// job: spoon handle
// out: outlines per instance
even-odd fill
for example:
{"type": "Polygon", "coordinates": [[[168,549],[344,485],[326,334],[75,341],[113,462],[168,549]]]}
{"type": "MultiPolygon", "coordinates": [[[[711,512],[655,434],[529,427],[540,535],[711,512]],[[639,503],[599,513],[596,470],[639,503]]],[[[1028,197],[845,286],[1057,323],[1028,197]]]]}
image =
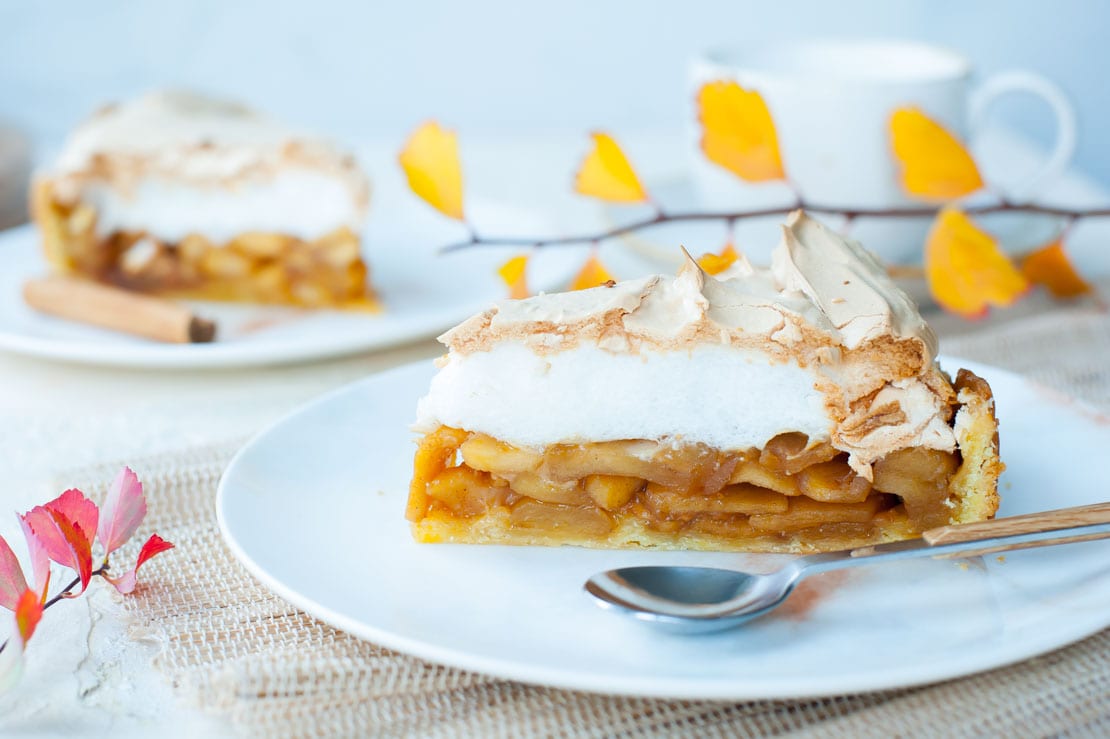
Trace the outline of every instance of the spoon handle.
{"type": "Polygon", "coordinates": [[[1093,524],[1110,523],[1110,502],[1091,505],[1061,509],[973,523],[943,526],[925,531],[921,537],[931,545],[976,541],[981,539],[1020,534],[1044,532],[1093,524]]]}
{"type": "Polygon", "coordinates": [[[817,571],[870,563],[880,559],[900,559],[920,557],[954,557],[982,555],[1014,550],[1110,538],[1110,502],[1093,505],[1062,509],[983,522],[945,526],[929,530],[919,539],[860,548],[844,554],[813,555],[805,568],[817,571]]]}

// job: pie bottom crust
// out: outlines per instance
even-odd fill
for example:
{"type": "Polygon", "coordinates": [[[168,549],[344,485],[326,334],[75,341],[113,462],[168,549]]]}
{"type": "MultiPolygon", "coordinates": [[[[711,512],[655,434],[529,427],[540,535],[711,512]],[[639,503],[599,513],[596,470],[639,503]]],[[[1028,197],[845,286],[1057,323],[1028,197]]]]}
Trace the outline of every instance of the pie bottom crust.
{"type": "Polygon", "coordinates": [[[81,202],[69,203],[57,197],[50,179],[36,181],[32,193],[32,215],[41,230],[46,257],[55,269],[131,290],[174,297],[378,311],[381,306],[369,286],[367,265],[361,257],[359,236],[344,226],[316,239],[306,240],[288,234],[246,231],[219,245],[193,233],[174,243],[165,243],[142,231],[120,231],[97,235],[95,206],[81,202]]]}
{"type": "MultiPolygon", "coordinates": [[[[922,452],[923,457],[940,456],[947,466],[935,482],[935,500],[924,500],[927,515],[910,515],[906,499],[873,488],[865,500],[835,508],[795,492],[787,494],[789,509],[817,509],[822,512],[843,511],[846,521],[830,520],[805,529],[785,523],[783,530],[766,530],[779,520],[774,513],[750,517],[735,513],[709,518],[709,525],[647,512],[642,502],[653,498],[650,483],[643,484],[627,503],[605,510],[537,502],[515,490],[513,480],[499,480],[489,472],[470,469],[456,447],[476,435],[463,430],[441,428],[423,438],[416,460],[407,511],[415,540],[424,543],[466,543],[686,550],[802,553],[839,550],[913,538],[931,526],[981,521],[993,517],[998,507],[997,480],[1005,466],[999,461],[997,425],[991,392],[987,383],[967,370],[960,370],[955,385],[958,403],[952,422],[959,450],[947,459],[937,452],[922,452]],[[467,483],[443,486],[443,480],[480,480],[489,503],[477,503],[466,497],[452,507],[432,495],[467,494],[467,483]],[[762,530],[753,529],[753,521],[761,521],[762,530]]],[[[781,504],[781,494],[743,483],[729,488],[753,500],[781,504]]],[[[775,474],[781,484],[796,486],[795,476],[775,474]]],[[[502,461],[511,465],[513,449],[505,445],[502,461]]],[[[660,497],[675,502],[673,489],[660,497]]],[[[701,493],[688,491],[694,499],[701,493]]]]}

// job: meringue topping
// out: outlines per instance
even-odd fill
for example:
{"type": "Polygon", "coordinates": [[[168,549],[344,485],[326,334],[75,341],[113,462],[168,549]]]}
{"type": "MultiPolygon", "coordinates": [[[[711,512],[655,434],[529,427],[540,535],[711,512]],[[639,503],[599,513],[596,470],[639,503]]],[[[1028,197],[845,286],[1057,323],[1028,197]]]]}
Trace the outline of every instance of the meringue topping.
{"type": "Polygon", "coordinates": [[[72,131],[50,173],[56,196],[64,202],[88,202],[98,209],[97,231],[103,235],[116,230],[139,230],[171,242],[195,232],[217,243],[245,231],[286,233],[310,240],[342,227],[358,230],[368,204],[369,183],[354,159],[324,140],[292,130],[239,104],[184,91],[159,91],[123,103],[106,106],[72,131]]]}
{"type": "Polygon", "coordinates": [[[523,300],[502,302],[439,337],[454,352],[479,351],[504,338],[520,338],[540,352],[566,348],[575,341],[596,339],[600,333],[623,332],[629,347],[653,346],[665,351],[714,339],[741,344],[771,343],[787,348],[805,362],[819,348],[853,350],[881,338],[917,344],[924,363],[934,360],[937,349],[936,337],[920,316],[912,301],[892,282],[878,262],[859,246],[798,211],[789,216],[769,270],[756,269],[742,259],[720,278],[706,274],[689,255],[675,279],[658,275],[580,291],[536,296],[523,300]],[[560,339],[553,343],[546,334],[555,331],[560,339]]]}
{"type": "Polygon", "coordinates": [[[772,256],[771,271],[782,290],[799,290],[813,302],[840,333],[840,341],[851,350],[879,337],[890,335],[900,338],[916,338],[924,344],[931,359],[937,354],[936,336],[924,321],[912,300],[894,284],[881,264],[857,242],[841,237],[823,224],[797,211],[790,215],[783,229],[783,238],[772,256]]]}
{"type": "Polygon", "coordinates": [[[879,263],[860,246],[798,211],[788,217],[769,269],[758,269],[741,259],[719,277],[708,275],[689,256],[676,277],[652,276],[591,289],[502,302],[439,337],[449,350],[428,396],[420,402],[418,429],[442,424],[484,433],[521,446],[643,438],[670,438],[727,449],[759,448],[779,432],[800,431],[849,453],[849,462],[861,474],[871,477],[871,463],[894,450],[917,445],[950,451],[956,447],[950,424],[954,399],[950,383],[936,365],[937,340],[911,301],[888,277],[879,263]]]}

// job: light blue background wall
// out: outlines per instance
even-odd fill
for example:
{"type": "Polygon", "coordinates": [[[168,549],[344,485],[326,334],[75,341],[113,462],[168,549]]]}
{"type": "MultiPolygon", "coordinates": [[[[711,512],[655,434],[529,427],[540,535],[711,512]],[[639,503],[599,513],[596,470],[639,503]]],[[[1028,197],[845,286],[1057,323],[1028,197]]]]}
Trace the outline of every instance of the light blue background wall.
{"type": "MultiPolygon", "coordinates": [[[[401,137],[416,121],[433,114],[471,133],[534,129],[584,129],[600,126],[618,129],[678,128],[683,124],[686,62],[697,50],[717,43],[794,36],[894,36],[938,42],[964,51],[985,73],[1017,65],[1054,77],[1077,101],[1082,129],[1078,166],[1110,185],[1110,146],[1103,132],[1110,128],[1110,4],[1098,0],[1002,1],[798,2],[704,0],[664,3],[586,0],[535,3],[486,0],[372,3],[329,0],[302,2],[208,0],[174,3],[148,2],[1,2],[0,7],[0,119],[14,120],[48,145],[99,102],[165,84],[196,86],[240,96],[283,117],[345,137],[401,137]]],[[[1026,100],[1002,104],[997,114],[1042,141],[1050,137],[1049,115],[1026,100]]]]}

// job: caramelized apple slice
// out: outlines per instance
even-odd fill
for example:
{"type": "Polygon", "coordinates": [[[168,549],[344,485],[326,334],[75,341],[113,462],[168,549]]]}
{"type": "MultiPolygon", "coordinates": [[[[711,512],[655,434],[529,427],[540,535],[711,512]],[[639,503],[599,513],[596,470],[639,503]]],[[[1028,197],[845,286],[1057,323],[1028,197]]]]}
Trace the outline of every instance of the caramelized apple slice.
{"type": "Polygon", "coordinates": [[[577,537],[582,535],[603,536],[611,532],[614,525],[613,519],[604,511],[594,506],[580,507],[544,503],[528,498],[523,498],[512,505],[510,516],[511,526],[516,528],[533,529],[554,533],[565,531],[577,537]]]}
{"type": "Polygon", "coordinates": [[[466,438],[466,432],[448,427],[441,427],[434,432],[422,438],[418,444],[414,460],[414,470],[415,476],[426,481],[435,477],[447,467],[453,465],[456,452],[461,444],[466,438]]]}
{"type": "Polygon", "coordinates": [[[690,489],[708,493],[716,493],[726,486],[733,471],[743,458],[744,454],[724,455],[703,444],[697,444],[678,447],[664,445],[652,459],[652,463],[669,471],[666,475],[659,475],[660,479],[654,481],[661,482],[663,477],[678,472],[680,477],[685,477],[684,485],[690,489]]]}
{"type": "Polygon", "coordinates": [[[790,432],[777,435],[767,442],[760,455],[760,464],[782,474],[792,475],[811,465],[833,459],[839,452],[826,442],[819,442],[811,445],[806,435],[799,432],[790,432]]]}
{"type": "Polygon", "coordinates": [[[723,505],[735,512],[751,514],[785,513],[789,508],[789,498],[783,494],[749,484],[742,483],[728,486],[718,495],[727,502],[723,505]]]}
{"type": "Polygon", "coordinates": [[[516,493],[543,502],[575,506],[592,504],[592,499],[581,487],[577,481],[559,482],[545,479],[533,473],[521,473],[514,476],[510,482],[511,489],[516,493]]]}
{"type": "Polygon", "coordinates": [[[606,510],[616,510],[627,504],[634,494],[644,487],[645,481],[639,478],[614,475],[589,475],[583,480],[583,485],[586,492],[592,499],[596,505],[606,510]]]}
{"type": "Polygon", "coordinates": [[[791,532],[826,524],[849,523],[869,523],[878,511],[883,501],[883,496],[875,495],[860,503],[826,503],[815,501],[803,496],[789,499],[789,510],[784,513],[761,514],[750,516],[750,522],[754,529],[770,532],[791,532]]]}
{"type": "Polygon", "coordinates": [[[793,477],[773,470],[763,466],[757,461],[742,461],[735,469],[729,479],[729,484],[746,483],[771,490],[787,496],[795,496],[800,494],[797,486],[797,482],[793,477]]]}
{"type": "Polygon", "coordinates": [[[483,434],[472,434],[460,447],[462,458],[468,466],[475,469],[498,473],[508,473],[531,472],[537,469],[542,461],[540,456],[499,441],[483,434]]]}
{"type": "Polygon", "coordinates": [[[427,495],[441,503],[458,515],[469,516],[480,514],[502,501],[507,491],[505,487],[495,485],[488,473],[471,469],[465,465],[446,469],[427,485],[427,495]]]}
{"type": "Polygon", "coordinates": [[[578,479],[594,474],[603,474],[642,478],[663,484],[678,485],[688,485],[692,478],[693,460],[672,455],[665,457],[659,454],[660,448],[657,443],[644,441],[616,441],[581,445],[562,445],[550,448],[545,455],[541,473],[546,477],[563,480],[578,479]]]}
{"type": "Polygon", "coordinates": [[[871,492],[871,483],[854,472],[846,462],[835,460],[810,465],[797,474],[798,485],[802,495],[821,502],[856,503],[865,501],[871,492]]]}
{"type": "Polygon", "coordinates": [[[448,427],[441,427],[434,432],[423,437],[418,444],[414,460],[414,473],[410,488],[410,494],[406,509],[406,519],[413,521],[419,520],[426,511],[428,501],[426,487],[428,482],[440,474],[454,461],[458,447],[466,438],[466,432],[448,427]]]}
{"type": "Polygon", "coordinates": [[[956,455],[938,450],[916,447],[896,451],[877,461],[874,465],[874,488],[900,496],[911,520],[919,531],[949,523],[952,513],[948,505],[948,481],[959,465],[956,455]]]}
{"type": "Polygon", "coordinates": [[[730,485],[718,493],[710,495],[692,494],[680,489],[668,488],[649,483],[643,494],[646,502],[657,514],[665,516],[685,516],[704,513],[740,513],[744,514],[763,513],[785,513],[788,509],[788,500],[785,496],[775,492],[747,484],[730,485]]]}

